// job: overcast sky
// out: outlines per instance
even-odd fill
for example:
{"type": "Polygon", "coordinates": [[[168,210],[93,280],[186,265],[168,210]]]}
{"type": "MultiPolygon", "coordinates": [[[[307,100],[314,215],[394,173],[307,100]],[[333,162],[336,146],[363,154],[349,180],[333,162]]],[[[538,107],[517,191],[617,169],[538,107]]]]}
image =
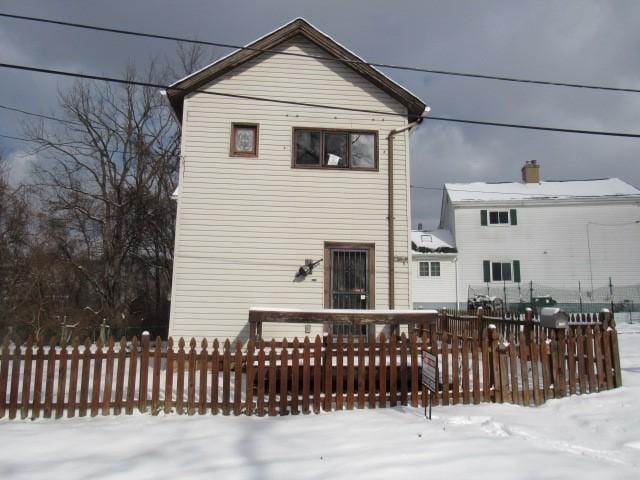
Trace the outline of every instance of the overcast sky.
{"type": "MultiPolygon", "coordinates": [[[[42,0],[0,1],[0,11],[126,29],[188,37],[233,44],[245,44],[300,15],[369,61],[422,66],[428,68],[640,89],[640,0],[580,1],[401,1],[302,1],[120,0],[100,1],[42,0]]],[[[520,179],[520,168],[525,160],[538,159],[543,180],[617,177],[640,187],[640,139],[610,138],[425,121],[412,135],[412,185],[439,188],[446,182],[487,181],[512,181],[520,179]]],[[[390,70],[385,73],[421,97],[430,106],[433,115],[579,129],[605,130],[640,133],[640,94],[590,91],[569,88],[515,84],[390,70]]],[[[14,63],[117,76],[128,62],[144,63],[152,57],[173,52],[176,47],[170,42],[84,31],[0,18],[0,63],[14,63]]],[[[43,113],[56,113],[57,91],[70,85],[69,80],[2,69],[0,73],[0,104],[43,113]]],[[[442,192],[413,188],[412,193],[412,225],[422,222],[425,228],[437,226],[442,192]]],[[[27,171],[26,145],[0,138],[0,150],[11,162],[15,179],[27,171]]],[[[0,134],[21,135],[21,115],[0,110],[0,134]]],[[[218,47],[210,52],[215,58],[229,52],[218,47]]]]}

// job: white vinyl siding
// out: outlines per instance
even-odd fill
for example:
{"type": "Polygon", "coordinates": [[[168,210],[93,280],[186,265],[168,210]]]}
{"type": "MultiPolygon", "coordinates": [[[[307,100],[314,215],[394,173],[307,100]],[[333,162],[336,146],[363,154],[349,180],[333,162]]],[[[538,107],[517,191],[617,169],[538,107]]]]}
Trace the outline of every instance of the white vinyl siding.
{"type": "MultiPolygon", "coordinates": [[[[306,259],[323,259],[324,242],[375,243],[375,308],[388,308],[387,177],[387,136],[390,130],[407,125],[406,117],[321,109],[191,93],[185,100],[182,143],[183,165],[179,197],[170,332],[173,336],[246,339],[248,335],[248,310],[250,306],[322,308],[324,299],[323,262],[304,281],[294,282],[294,275],[306,259]],[[293,127],[377,131],[379,144],[379,171],[292,168],[293,127]],[[257,158],[229,157],[230,128],[233,122],[259,124],[259,150],[257,158]]],[[[214,91],[406,114],[405,108],[343,64],[314,59],[265,54],[229,72],[203,88],[214,91]]],[[[407,133],[396,136],[394,144],[395,256],[408,258],[409,243],[407,133]]],[[[396,308],[409,308],[409,265],[398,260],[395,264],[396,308]]],[[[299,37],[277,48],[291,52],[327,55],[307,40],[299,37]]],[[[264,337],[304,336],[304,327],[264,325],[264,337]]]]}

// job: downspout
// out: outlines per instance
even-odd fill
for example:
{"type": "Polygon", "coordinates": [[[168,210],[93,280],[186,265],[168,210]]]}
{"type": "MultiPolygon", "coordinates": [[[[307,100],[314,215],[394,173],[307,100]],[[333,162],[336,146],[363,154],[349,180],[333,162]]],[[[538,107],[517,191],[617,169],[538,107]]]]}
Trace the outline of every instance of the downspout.
{"type": "MultiPolygon", "coordinates": [[[[394,195],[393,178],[393,140],[395,135],[407,131],[423,122],[424,117],[421,116],[416,120],[401,128],[391,130],[387,136],[388,146],[388,262],[389,278],[388,282],[389,286],[389,310],[395,309],[395,272],[394,259],[395,255],[394,248],[394,203],[393,199],[394,195]]],[[[430,111],[429,107],[426,107],[425,112],[430,111]]]]}

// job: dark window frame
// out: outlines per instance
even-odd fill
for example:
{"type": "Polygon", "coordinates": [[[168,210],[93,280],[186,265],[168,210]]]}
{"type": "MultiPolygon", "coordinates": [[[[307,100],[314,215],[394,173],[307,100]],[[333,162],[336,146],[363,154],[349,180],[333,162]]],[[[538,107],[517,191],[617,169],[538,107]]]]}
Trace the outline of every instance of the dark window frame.
{"type": "Polygon", "coordinates": [[[488,210],[487,213],[488,221],[488,225],[493,226],[507,226],[511,225],[511,214],[510,210],[488,210]],[[496,214],[498,217],[498,222],[493,222],[491,218],[492,214],[496,214]],[[506,222],[502,222],[500,218],[501,214],[507,214],[506,222]]]}
{"type": "Polygon", "coordinates": [[[514,275],[513,266],[513,262],[499,262],[501,261],[495,262],[491,261],[491,271],[490,269],[491,275],[491,282],[513,282],[514,275]],[[496,276],[494,270],[494,266],[500,265],[500,279],[495,278],[496,276]],[[504,279],[505,268],[508,264],[509,270],[509,279],[504,279]]]}
{"type": "Polygon", "coordinates": [[[430,276],[433,277],[440,277],[441,275],[441,262],[439,261],[434,261],[430,262],[430,276]],[[435,273],[434,268],[434,266],[437,266],[437,273],[435,273]]]}
{"type": "Polygon", "coordinates": [[[292,168],[301,169],[321,169],[350,171],[350,170],[375,172],[379,171],[379,139],[378,131],[374,130],[354,129],[312,128],[314,127],[292,127],[292,155],[291,164],[292,168]],[[296,163],[297,152],[296,151],[296,131],[311,131],[320,133],[321,142],[320,147],[320,161],[318,165],[300,164],[296,163]],[[374,136],[374,167],[355,167],[351,165],[351,134],[369,134],[374,136]],[[344,133],[348,135],[347,148],[347,160],[345,166],[335,166],[325,165],[325,133],[344,133]]]}
{"type": "Polygon", "coordinates": [[[259,143],[259,124],[255,123],[238,123],[234,122],[231,126],[230,150],[229,155],[232,157],[258,157],[259,143]],[[252,152],[239,151],[236,147],[236,128],[253,128],[255,131],[255,137],[254,148],[252,152]]]}
{"type": "Polygon", "coordinates": [[[430,262],[428,261],[419,261],[418,276],[422,278],[423,277],[429,277],[430,275],[430,262]],[[426,274],[423,274],[423,266],[426,265],[426,274]]]}

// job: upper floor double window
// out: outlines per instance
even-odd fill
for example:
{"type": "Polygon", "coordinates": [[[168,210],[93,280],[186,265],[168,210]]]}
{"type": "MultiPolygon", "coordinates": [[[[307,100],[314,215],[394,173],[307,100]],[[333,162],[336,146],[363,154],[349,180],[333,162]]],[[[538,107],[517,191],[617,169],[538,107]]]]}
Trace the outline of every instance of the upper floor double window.
{"type": "Polygon", "coordinates": [[[499,226],[502,225],[517,225],[517,213],[516,209],[512,209],[508,210],[480,210],[481,224],[482,226],[493,225],[499,226]]]}
{"type": "Polygon", "coordinates": [[[440,277],[440,262],[436,262],[420,261],[419,264],[419,277],[426,277],[430,276],[435,277],[440,277]]]}
{"type": "Polygon", "coordinates": [[[378,166],[378,139],[377,132],[344,130],[294,128],[293,135],[293,166],[299,168],[327,168],[377,170],[378,166]]]}

